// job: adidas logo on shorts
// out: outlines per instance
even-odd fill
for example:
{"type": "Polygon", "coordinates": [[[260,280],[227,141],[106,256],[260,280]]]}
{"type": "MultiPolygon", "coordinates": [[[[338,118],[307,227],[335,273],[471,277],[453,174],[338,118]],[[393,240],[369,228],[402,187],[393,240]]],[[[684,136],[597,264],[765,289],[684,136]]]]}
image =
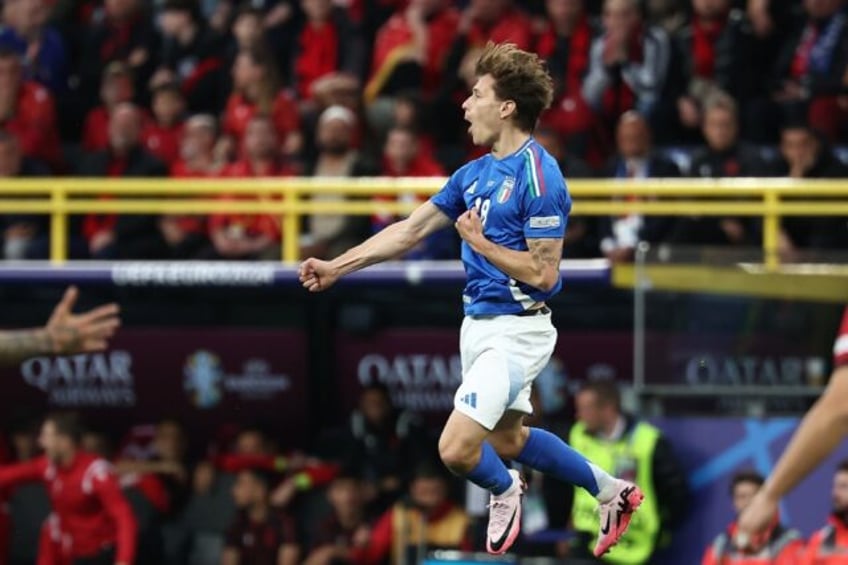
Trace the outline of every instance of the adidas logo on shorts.
{"type": "Polygon", "coordinates": [[[460,398],[460,402],[468,405],[471,407],[476,409],[477,399],[477,395],[475,391],[471,393],[467,394],[460,398]]]}

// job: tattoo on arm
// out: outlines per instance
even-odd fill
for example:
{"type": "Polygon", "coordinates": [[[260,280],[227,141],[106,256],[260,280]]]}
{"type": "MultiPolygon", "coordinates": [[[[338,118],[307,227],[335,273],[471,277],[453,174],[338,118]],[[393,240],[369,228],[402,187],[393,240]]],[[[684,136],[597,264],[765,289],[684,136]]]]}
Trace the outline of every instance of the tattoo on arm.
{"type": "Polygon", "coordinates": [[[9,365],[36,355],[52,353],[52,343],[47,331],[42,329],[34,329],[32,330],[23,330],[4,332],[0,332],[0,365],[9,365]]]}
{"type": "Polygon", "coordinates": [[[562,254],[562,239],[541,238],[539,239],[530,239],[527,241],[529,250],[534,263],[541,268],[548,266],[555,268],[559,267],[562,254]]]}

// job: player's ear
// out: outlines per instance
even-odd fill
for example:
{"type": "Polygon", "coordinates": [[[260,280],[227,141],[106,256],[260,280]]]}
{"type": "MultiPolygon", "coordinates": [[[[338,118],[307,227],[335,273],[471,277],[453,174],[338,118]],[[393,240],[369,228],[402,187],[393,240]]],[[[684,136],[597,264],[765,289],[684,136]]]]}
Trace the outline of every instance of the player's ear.
{"type": "Polygon", "coordinates": [[[500,119],[506,119],[515,114],[517,109],[515,102],[511,100],[506,100],[501,103],[500,112],[500,119]]]}

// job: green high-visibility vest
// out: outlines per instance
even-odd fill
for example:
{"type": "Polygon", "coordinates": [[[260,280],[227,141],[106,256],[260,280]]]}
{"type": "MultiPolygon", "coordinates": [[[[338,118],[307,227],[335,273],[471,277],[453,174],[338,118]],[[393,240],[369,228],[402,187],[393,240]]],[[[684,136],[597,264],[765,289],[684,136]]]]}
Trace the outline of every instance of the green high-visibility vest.
{"type": "MultiPolygon", "coordinates": [[[[611,474],[635,480],[645,496],[643,503],[635,514],[626,533],[615,547],[603,557],[603,561],[618,565],[635,565],[647,563],[654,551],[659,537],[660,516],[652,478],[654,449],[660,436],[659,430],[650,424],[639,422],[616,442],[596,438],[587,433],[582,423],[575,424],[570,431],[569,438],[570,445],[597,466],[611,474]]],[[[572,514],[573,528],[579,532],[591,533],[590,550],[596,544],[599,526],[598,501],[586,491],[576,486],[572,514]]]]}

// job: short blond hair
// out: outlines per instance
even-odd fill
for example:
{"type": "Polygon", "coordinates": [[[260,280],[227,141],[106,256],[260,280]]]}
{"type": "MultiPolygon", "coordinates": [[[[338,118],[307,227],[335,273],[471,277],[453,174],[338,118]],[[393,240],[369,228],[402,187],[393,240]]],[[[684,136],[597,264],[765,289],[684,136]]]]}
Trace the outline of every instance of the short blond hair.
{"type": "Polygon", "coordinates": [[[544,62],[538,55],[520,49],[513,44],[497,44],[489,42],[483,51],[475,67],[475,74],[479,77],[490,75],[494,80],[494,93],[501,100],[512,100],[516,106],[515,122],[522,131],[532,132],[535,128],[540,115],[551,105],[553,94],[553,81],[544,62]]]}

